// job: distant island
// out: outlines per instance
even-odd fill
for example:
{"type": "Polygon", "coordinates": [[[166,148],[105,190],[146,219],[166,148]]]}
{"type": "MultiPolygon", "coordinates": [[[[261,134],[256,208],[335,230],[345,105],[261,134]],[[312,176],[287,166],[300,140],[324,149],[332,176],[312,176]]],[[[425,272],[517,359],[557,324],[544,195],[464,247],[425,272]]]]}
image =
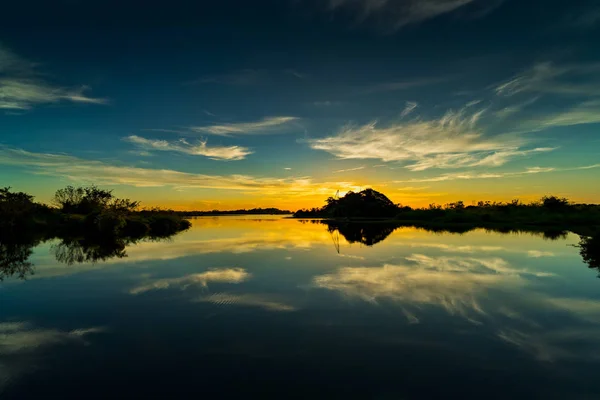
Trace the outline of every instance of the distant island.
{"type": "Polygon", "coordinates": [[[385,195],[372,189],[367,189],[360,192],[350,192],[340,198],[328,198],[324,207],[296,211],[293,216],[303,222],[325,224],[330,233],[338,232],[349,242],[372,246],[384,240],[397,228],[410,226],[438,232],[462,233],[479,228],[502,233],[525,232],[542,235],[546,239],[554,240],[566,236],[567,232],[572,232],[580,236],[578,247],[583,261],[591,268],[600,270],[600,204],[575,204],[564,198],[553,196],[544,196],[538,201],[526,204],[516,200],[508,202],[479,202],[475,205],[466,206],[462,201],[441,205],[432,204],[425,208],[413,208],[394,203],[385,195]]]}
{"type": "Polygon", "coordinates": [[[205,216],[216,216],[239,215],[291,215],[294,213],[288,210],[283,210],[276,208],[254,208],[252,209],[226,210],[226,211],[217,210],[207,211],[177,211],[176,214],[182,216],[186,217],[205,216]]]}
{"type": "Polygon", "coordinates": [[[526,204],[516,199],[509,202],[499,202],[481,201],[474,205],[465,205],[463,200],[443,205],[432,204],[424,208],[413,208],[392,202],[387,196],[372,189],[367,189],[360,192],[350,192],[340,198],[327,198],[325,206],[308,210],[304,209],[294,213],[294,218],[321,218],[335,221],[358,222],[386,222],[432,228],[457,227],[473,228],[526,229],[543,230],[550,229],[571,231],[585,235],[596,235],[600,229],[600,205],[592,204],[573,204],[568,199],[555,196],[545,196],[538,201],[526,204]]]}

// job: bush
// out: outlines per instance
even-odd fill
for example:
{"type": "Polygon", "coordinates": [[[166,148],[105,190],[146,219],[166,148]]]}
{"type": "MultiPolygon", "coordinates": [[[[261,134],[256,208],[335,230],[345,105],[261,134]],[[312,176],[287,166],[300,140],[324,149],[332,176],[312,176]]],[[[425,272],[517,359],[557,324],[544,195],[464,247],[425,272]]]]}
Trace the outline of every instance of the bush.
{"type": "Polygon", "coordinates": [[[103,235],[118,235],[122,229],[126,226],[126,219],[122,214],[114,212],[102,212],[96,217],[94,222],[99,233],[103,235]]]}

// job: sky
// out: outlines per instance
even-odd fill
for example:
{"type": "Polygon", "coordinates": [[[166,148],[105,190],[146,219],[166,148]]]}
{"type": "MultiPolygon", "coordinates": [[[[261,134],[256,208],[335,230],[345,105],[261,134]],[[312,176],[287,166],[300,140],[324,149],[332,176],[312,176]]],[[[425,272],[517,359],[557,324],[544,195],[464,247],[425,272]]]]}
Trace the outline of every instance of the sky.
{"type": "Polygon", "coordinates": [[[551,193],[586,203],[600,203],[600,3],[596,1],[512,0],[301,0],[137,1],[59,0],[51,2],[26,0],[3,5],[0,17],[0,185],[35,195],[38,201],[50,202],[55,191],[63,186],[95,184],[120,196],[142,201],[143,206],[159,206],[182,210],[200,210],[274,207],[289,209],[322,206],[327,197],[371,187],[388,195],[394,202],[416,207],[462,200],[467,204],[480,200],[507,201],[516,198],[529,201],[551,193]]]}

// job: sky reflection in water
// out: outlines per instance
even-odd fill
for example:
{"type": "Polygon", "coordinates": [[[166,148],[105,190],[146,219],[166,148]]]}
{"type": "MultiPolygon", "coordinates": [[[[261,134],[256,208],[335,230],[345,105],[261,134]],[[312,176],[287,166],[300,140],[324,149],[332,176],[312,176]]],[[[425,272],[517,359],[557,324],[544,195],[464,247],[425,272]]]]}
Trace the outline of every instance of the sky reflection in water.
{"type": "Polygon", "coordinates": [[[0,287],[0,391],[8,398],[59,394],[71,398],[109,395],[240,395],[387,398],[417,398],[454,395],[494,398],[518,397],[591,398],[598,395],[594,371],[600,361],[600,282],[583,262],[576,248],[579,238],[572,234],[554,241],[527,234],[506,235],[476,231],[460,235],[433,233],[406,227],[378,235],[377,241],[352,234],[351,245],[340,232],[318,223],[303,223],[291,219],[195,218],[192,229],[167,241],[139,243],[126,248],[126,258],[110,258],[101,263],[67,264],[56,262],[56,242],[39,245],[30,258],[35,273],[25,281],[9,278],[0,287]]]}

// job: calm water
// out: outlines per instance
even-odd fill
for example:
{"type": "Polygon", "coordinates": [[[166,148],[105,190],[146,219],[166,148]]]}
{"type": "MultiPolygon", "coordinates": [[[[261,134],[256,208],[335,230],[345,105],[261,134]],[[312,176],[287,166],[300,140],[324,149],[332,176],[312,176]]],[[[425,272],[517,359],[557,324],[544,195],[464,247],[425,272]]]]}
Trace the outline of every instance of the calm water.
{"type": "Polygon", "coordinates": [[[0,284],[0,398],[116,398],[168,397],[210,398],[225,397],[417,399],[422,398],[547,398],[600,399],[597,377],[600,364],[600,283],[596,271],[588,269],[578,254],[576,234],[552,241],[528,234],[508,235],[476,231],[461,235],[431,233],[410,228],[379,232],[363,231],[362,241],[373,246],[346,241],[362,239],[360,234],[329,232],[326,225],[279,218],[196,218],[192,229],[168,241],[139,243],[126,248],[127,256],[93,263],[73,263],[82,249],[64,249],[54,241],[37,246],[30,258],[34,273],[24,281],[12,277],[0,284]]]}

